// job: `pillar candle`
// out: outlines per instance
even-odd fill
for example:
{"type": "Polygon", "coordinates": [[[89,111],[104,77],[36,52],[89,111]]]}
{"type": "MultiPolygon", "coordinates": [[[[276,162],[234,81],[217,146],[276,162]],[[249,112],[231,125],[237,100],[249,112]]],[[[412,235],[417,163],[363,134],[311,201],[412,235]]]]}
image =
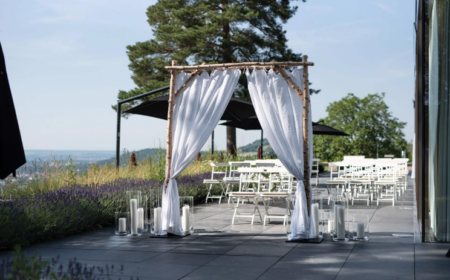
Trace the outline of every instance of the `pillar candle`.
{"type": "Polygon", "coordinates": [[[342,206],[338,206],[337,210],[337,223],[336,227],[337,235],[337,239],[345,239],[345,208],[342,206]]]}
{"type": "Polygon", "coordinates": [[[337,228],[338,212],[337,214],[339,206],[340,205],[334,205],[334,218],[333,216],[334,220],[333,227],[335,233],[337,232],[337,228]]]}
{"type": "Polygon", "coordinates": [[[365,237],[364,223],[360,223],[362,222],[358,223],[357,224],[357,238],[360,239],[364,239],[365,237]]]}
{"type": "Polygon", "coordinates": [[[144,213],[143,208],[138,208],[137,210],[138,224],[138,228],[140,228],[142,230],[144,227],[144,213]]]}
{"type": "Polygon", "coordinates": [[[154,208],[154,232],[158,234],[161,230],[161,207],[156,207],[158,208],[154,208]]]}
{"type": "Polygon", "coordinates": [[[190,230],[190,224],[189,220],[190,212],[189,205],[186,205],[182,207],[182,228],[183,232],[189,232],[190,230]]]}
{"type": "Polygon", "coordinates": [[[126,231],[126,218],[119,218],[119,227],[118,231],[121,233],[125,233],[126,231]]]}
{"type": "Polygon", "coordinates": [[[333,219],[329,219],[328,222],[328,233],[332,234],[331,233],[334,229],[334,221],[333,219]]]}
{"type": "Polygon", "coordinates": [[[137,207],[137,199],[131,199],[130,202],[130,207],[131,225],[131,234],[135,235],[138,234],[138,226],[137,207]]]}
{"type": "Polygon", "coordinates": [[[319,236],[319,207],[318,203],[315,203],[311,205],[313,224],[314,222],[315,234],[315,238],[318,238],[319,236]]]}

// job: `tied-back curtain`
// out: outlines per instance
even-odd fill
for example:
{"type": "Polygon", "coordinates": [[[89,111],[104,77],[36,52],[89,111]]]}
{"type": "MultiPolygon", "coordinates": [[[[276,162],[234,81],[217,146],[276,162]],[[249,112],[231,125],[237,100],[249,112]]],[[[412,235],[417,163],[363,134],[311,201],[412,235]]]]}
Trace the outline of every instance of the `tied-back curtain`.
{"type": "Polygon", "coordinates": [[[437,125],[439,106],[439,61],[438,38],[438,29],[436,9],[436,3],[434,3],[432,13],[432,18],[430,34],[429,57],[429,138],[428,161],[429,159],[428,171],[429,185],[428,183],[429,204],[430,214],[429,212],[430,226],[434,231],[436,228],[436,212],[435,203],[436,199],[435,192],[436,187],[437,155],[436,145],[437,133],[437,125]]]}
{"type": "MultiPolygon", "coordinates": [[[[179,197],[176,178],[193,160],[205,143],[222,116],[237,85],[241,72],[237,69],[223,71],[213,71],[210,76],[206,71],[196,77],[176,99],[174,105],[172,135],[172,153],[171,174],[167,189],[165,192],[165,183],[163,189],[162,212],[162,232],[170,232],[177,235],[182,235],[180,220],[179,197]]],[[[190,75],[182,72],[176,76],[176,91],[186,82],[190,75]]]]}
{"type": "Polygon", "coordinates": [[[450,242],[450,167],[449,163],[450,155],[450,89],[449,85],[450,81],[450,55],[449,51],[450,45],[450,2],[445,0],[429,1],[431,11],[427,14],[431,16],[429,23],[429,47],[428,57],[429,75],[428,80],[429,88],[428,113],[429,117],[428,146],[428,165],[429,169],[428,178],[428,199],[430,227],[437,241],[442,242],[450,242]]]}
{"type": "MultiPolygon", "coordinates": [[[[304,175],[303,166],[303,102],[299,95],[289,86],[284,78],[276,73],[271,69],[267,74],[265,70],[253,70],[251,74],[247,69],[246,74],[248,82],[248,89],[258,118],[269,142],[280,160],[290,173],[298,179],[294,210],[291,221],[291,234],[288,238],[289,240],[298,239],[306,239],[310,236],[315,236],[314,227],[311,220],[308,217],[306,195],[303,181],[304,175]]],[[[303,84],[303,69],[295,69],[291,72],[285,71],[300,88],[303,84]]],[[[312,162],[312,131],[311,112],[309,118],[309,126],[310,162],[312,162]]]]}

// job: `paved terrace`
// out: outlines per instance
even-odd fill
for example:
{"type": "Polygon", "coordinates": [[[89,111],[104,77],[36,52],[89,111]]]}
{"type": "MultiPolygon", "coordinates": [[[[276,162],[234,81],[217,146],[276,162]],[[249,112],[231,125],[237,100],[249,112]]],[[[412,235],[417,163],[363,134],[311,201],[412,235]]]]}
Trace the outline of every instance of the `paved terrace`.
{"type": "MultiPolygon", "coordinates": [[[[115,236],[112,228],[81,234],[50,242],[35,245],[24,249],[28,253],[38,252],[43,258],[53,258],[60,255],[61,263],[67,265],[69,259],[76,257],[79,262],[91,265],[115,265],[116,273],[111,279],[159,279],[347,279],[450,279],[450,258],[444,258],[450,244],[414,244],[413,231],[413,193],[411,185],[395,207],[385,201],[379,206],[366,206],[361,200],[350,208],[352,213],[365,213],[371,215],[370,228],[370,242],[355,242],[335,243],[327,235],[321,244],[286,243],[285,231],[281,222],[272,222],[265,226],[258,222],[251,226],[248,219],[243,219],[235,225],[230,225],[233,211],[232,204],[223,203],[219,205],[215,202],[196,206],[196,228],[200,233],[183,238],[157,239],[145,235],[141,237],[125,237],[115,236]],[[403,234],[407,237],[395,237],[391,234],[403,234]],[[124,269],[120,274],[117,270],[122,264],[124,269]]],[[[320,182],[325,183],[329,175],[323,173],[320,182]]],[[[2,253],[0,259],[5,257],[10,253],[2,253]]],[[[247,204],[243,207],[251,209],[251,204],[247,204]]],[[[320,184],[318,188],[325,188],[324,184],[320,184]]],[[[265,208],[260,205],[262,213],[265,208]]]]}

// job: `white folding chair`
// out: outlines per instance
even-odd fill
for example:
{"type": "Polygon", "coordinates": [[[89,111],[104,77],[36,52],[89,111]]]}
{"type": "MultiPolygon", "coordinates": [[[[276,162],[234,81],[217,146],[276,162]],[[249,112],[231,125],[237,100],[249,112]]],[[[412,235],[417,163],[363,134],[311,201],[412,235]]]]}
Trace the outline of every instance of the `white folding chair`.
{"type": "Polygon", "coordinates": [[[232,224],[234,224],[236,218],[241,219],[239,218],[246,217],[251,218],[251,224],[255,223],[254,222],[255,215],[259,216],[261,223],[262,221],[262,217],[258,207],[258,194],[254,192],[231,192],[229,196],[231,200],[235,203],[235,210],[232,219],[232,224]],[[240,202],[242,198],[242,200],[249,199],[247,200],[252,200],[254,205],[253,210],[253,212],[247,213],[243,213],[238,210],[241,203],[240,202]]]}
{"type": "Polygon", "coordinates": [[[311,179],[313,175],[316,174],[315,186],[316,185],[317,187],[319,180],[318,178],[319,174],[319,165],[320,159],[316,158],[314,158],[312,164],[311,177],[311,179]]]}
{"type": "Polygon", "coordinates": [[[219,179],[218,178],[214,178],[214,175],[223,174],[225,177],[227,173],[228,163],[221,163],[211,162],[210,164],[212,167],[212,171],[211,178],[210,180],[206,179],[205,179],[203,183],[207,185],[207,194],[205,203],[208,203],[208,200],[219,199],[219,205],[221,202],[221,200],[225,193],[223,178],[219,179]],[[213,186],[218,186],[222,189],[220,195],[212,195],[211,192],[213,188],[213,186]],[[223,171],[217,171],[216,167],[217,168],[225,168],[225,170],[223,171]]]}
{"type": "Polygon", "coordinates": [[[283,224],[284,226],[286,222],[289,214],[288,211],[289,207],[285,207],[284,212],[284,214],[277,214],[271,213],[269,212],[270,202],[275,199],[282,199],[286,201],[288,203],[287,199],[288,197],[288,193],[278,192],[263,192],[259,194],[259,196],[263,203],[265,210],[265,214],[263,219],[263,223],[265,226],[267,219],[270,223],[270,219],[283,219],[283,224]]]}

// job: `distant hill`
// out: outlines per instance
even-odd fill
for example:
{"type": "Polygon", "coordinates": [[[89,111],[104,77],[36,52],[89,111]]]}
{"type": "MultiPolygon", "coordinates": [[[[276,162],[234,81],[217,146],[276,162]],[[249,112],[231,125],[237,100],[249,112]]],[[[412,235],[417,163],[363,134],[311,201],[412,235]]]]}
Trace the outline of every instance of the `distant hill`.
{"type": "MultiPolygon", "coordinates": [[[[238,148],[238,153],[257,153],[257,150],[261,143],[260,139],[258,139],[251,143],[244,146],[238,148]]],[[[264,154],[269,153],[273,153],[273,150],[270,145],[267,139],[265,138],[263,138],[263,150],[264,154]]]]}
{"type": "Polygon", "coordinates": [[[96,161],[107,159],[111,157],[115,154],[115,151],[101,151],[79,150],[25,150],[25,154],[27,162],[38,161],[53,162],[51,161],[58,160],[67,161],[69,157],[73,159],[79,163],[85,163],[98,162],[96,161]]]}
{"type": "MultiPolygon", "coordinates": [[[[137,151],[133,151],[124,153],[121,154],[120,159],[121,165],[124,164],[128,164],[131,153],[135,153],[138,162],[139,162],[150,157],[150,158],[155,157],[155,159],[158,159],[158,154],[159,148],[151,148],[149,149],[145,149],[137,151]]],[[[108,159],[97,161],[96,163],[101,166],[107,164],[115,164],[116,160],[115,156],[108,159]]],[[[161,153],[165,156],[165,149],[161,149],[161,153]]]]}
{"type": "MultiPolygon", "coordinates": [[[[128,164],[131,153],[136,153],[137,161],[139,162],[150,157],[152,158],[158,159],[159,153],[161,153],[164,157],[165,153],[165,149],[153,148],[149,149],[145,149],[141,150],[122,153],[120,157],[120,165],[128,164]]],[[[256,155],[257,149],[260,144],[260,140],[255,140],[254,142],[238,148],[238,153],[248,154],[252,155],[256,155]]],[[[101,166],[107,164],[115,164],[115,156],[108,159],[100,160],[95,163],[101,166]]],[[[264,150],[264,154],[273,153],[273,151],[267,139],[263,139],[264,150]]],[[[219,150],[215,152],[220,152],[219,150]]],[[[202,154],[205,152],[201,152],[202,154]]]]}

